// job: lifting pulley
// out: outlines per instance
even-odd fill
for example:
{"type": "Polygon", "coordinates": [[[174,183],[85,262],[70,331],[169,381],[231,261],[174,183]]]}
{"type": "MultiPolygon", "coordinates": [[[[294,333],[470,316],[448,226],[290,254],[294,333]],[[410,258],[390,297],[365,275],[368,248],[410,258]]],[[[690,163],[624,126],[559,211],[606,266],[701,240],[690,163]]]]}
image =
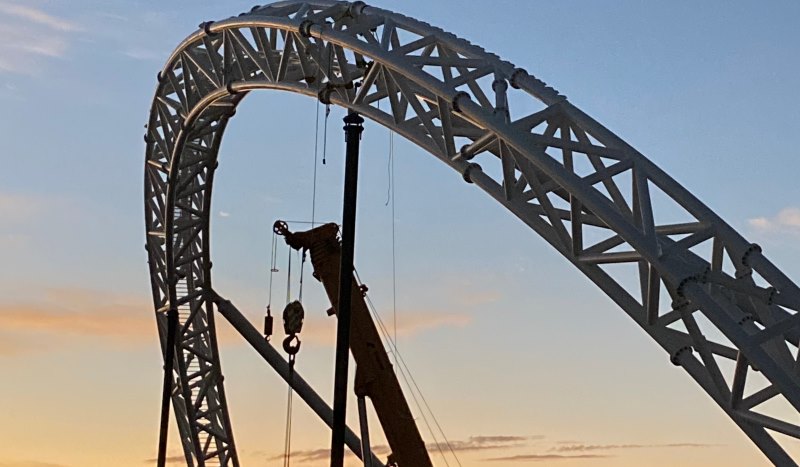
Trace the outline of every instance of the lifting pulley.
{"type": "Polygon", "coordinates": [[[296,335],[301,332],[305,313],[301,302],[296,300],[287,304],[283,312],[283,320],[284,330],[286,337],[283,342],[283,348],[290,357],[290,363],[293,363],[294,357],[298,352],[300,347],[300,338],[296,335]]]}

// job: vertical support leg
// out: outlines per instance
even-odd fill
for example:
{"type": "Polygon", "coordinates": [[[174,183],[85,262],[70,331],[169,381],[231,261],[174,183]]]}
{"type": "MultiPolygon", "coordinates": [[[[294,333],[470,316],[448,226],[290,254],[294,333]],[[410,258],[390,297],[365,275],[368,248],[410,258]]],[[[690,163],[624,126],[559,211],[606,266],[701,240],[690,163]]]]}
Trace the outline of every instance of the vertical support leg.
{"type": "Polygon", "coordinates": [[[342,252],[340,265],[338,302],[337,341],[336,345],[331,456],[330,467],[343,467],[344,457],[344,441],[348,376],[350,329],[350,313],[352,285],[357,189],[359,147],[364,119],[356,113],[351,112],[344,119],[345,124],[346,154],[343,204],[342,235],[342,252]]]}
{"type": "MultiPolygon", "coordinates": [[[[358,403],[358,409],[361,433],[362,453],[367,453],[371,452],[368,423],[365,399],[365,395],[359,395],[357,399],[358,403]]],[[[372,457],[367,455],[363,457],[364,463],[364,467],[372,467],[372,457]]]]}
{"type": "Polygon", "coordinates": [[[177,308],[172,307],[167,313],[167,327],[166,346],[164,360],[164,372],[161,413],[157,462],[157,467],[164,467],[166,464],[166,450],[168,434],[169,413],[172,389],[174,356],[175,350],[175,336],[177,328],[178,316],[177,308]]]}

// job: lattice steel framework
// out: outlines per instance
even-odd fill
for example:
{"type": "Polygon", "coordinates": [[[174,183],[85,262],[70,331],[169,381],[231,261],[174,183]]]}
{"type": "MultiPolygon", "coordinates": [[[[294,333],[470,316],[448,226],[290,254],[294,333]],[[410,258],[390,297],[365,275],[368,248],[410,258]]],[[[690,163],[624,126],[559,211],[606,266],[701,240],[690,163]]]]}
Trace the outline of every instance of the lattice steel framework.
{"type": "Polygon", "coordinates": [[[750,243],[656,165],[533,75],[441,29],[396,13],[362,3],[289,1],[251,9],[250,13],[203,25],[180,44],[159,74],[146,136],[145,197],[147,240],[153,294],[162,347],[165,343],[166,311],[175,306],[180,314],[173,404],[188,465],[238,465],[225,398],[215,337],[209,242],[210,197],[221,137],[240,100],[254,89],[277,89],[327,99],[388,127],[435,156],[507,208],[584,273],[668,353],[673,364],[681,366],[776,465],[796,465],[779,442],[775,432],[799,439],[800,379],[798,372],[800,289],[750,243]],[[532,114],[516,115],[512,106],[524,100],[539,106],[532,114]],[[682,222],[660,222],[661,217],[680,213],[682,222]],[[631,275],[616,272],[628,265],[631,275]]]}

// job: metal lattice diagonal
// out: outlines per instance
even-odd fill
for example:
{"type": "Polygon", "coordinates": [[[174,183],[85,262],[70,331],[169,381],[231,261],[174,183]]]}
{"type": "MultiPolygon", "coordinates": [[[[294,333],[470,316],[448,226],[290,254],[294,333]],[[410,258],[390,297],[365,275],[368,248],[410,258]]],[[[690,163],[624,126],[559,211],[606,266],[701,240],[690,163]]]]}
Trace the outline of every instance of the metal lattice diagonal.
{"type": "Polygon", "coordinates": [[[750,243],[656,165],[533,75],[447,32],[414,19],[366,4],[324,1],[288,1],[256,8],[236,17],[203,25],[180,44],[159,74],[146,135],[145,196],[147,243],[155,309],[163,346],[165,342],[167,310],[177,309],[180,315],[172,401],[188,465],[239,465],[228,414],[215,335],[215,293],[211,287],[209,240],[210,199],[221,137],[239,102],[252,90],[267,89],[296,92],[350,109],[397,132],[449,166],[509,210],[585,274],[666,351],[673,364],[681,366],[775,465],[795,465],[775,433],[799,439],[800,382],[798,355],[800,340],[800,289],[750,243]],[[512,107],[522,100],[539,106],[534,113],[517,115],[512,107]],[[678,212],[681,222],[661,221],[678,212]]]}

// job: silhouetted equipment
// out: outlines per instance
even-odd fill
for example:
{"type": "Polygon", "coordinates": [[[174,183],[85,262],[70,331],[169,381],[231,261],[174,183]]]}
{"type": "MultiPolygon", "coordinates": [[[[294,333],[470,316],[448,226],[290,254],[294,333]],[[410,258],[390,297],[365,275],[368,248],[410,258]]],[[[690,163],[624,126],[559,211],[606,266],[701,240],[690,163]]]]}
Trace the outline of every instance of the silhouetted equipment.
{"type": "MultiPolygon", "coordinates": [[[[393,368],[365,302],[362,288],[350,272],[352,284],[350,288],[351,310],[350,337],[350,349],[356,364],[355,389],[356,394],[368,397],[371,401],[393,454],[399,466],[431,467],[431,461],[393,368]]],[[[309,250],[315,277],[322,282],[334,310],[338,310],[339,268],[342,249],[337,237],[338,229],[337,224],[325,224],[305,232],[285,232],[286,241],[292,248],[309,250]]]]}
{"type": "Polygon", "coordinates": [[[165,467],[166,463],[166,454],[169,426],[169,415],[170,399],[173,388],[173,375],[175,355],[175,335],[177,331],[178,319],[178,313],[176,308],[171,308],[167,313],[168,326],[167,327],[166,345],[164,351],[164,371],[162,397],[161,414],[159,434],[159,441],[157,459],[157,467],[165,467]]]}
{"type": "Polygon", "coordinates": [[[294,356],[299,351],[300,341],[297,335],[301,332],[305,315],[304,309],[300,301],[295,300],[287,304],[283,312],[284,332],[286,336],[283,342],[283,348],[290,356],[294,356]]]}
{"type": "Polygon", "coordinates": [[[267,311],[264,320],[264,331],[265,339],[269,341],[274,331],[274,318],[271,314],[270,308],[268,306],[267,311]]]}

